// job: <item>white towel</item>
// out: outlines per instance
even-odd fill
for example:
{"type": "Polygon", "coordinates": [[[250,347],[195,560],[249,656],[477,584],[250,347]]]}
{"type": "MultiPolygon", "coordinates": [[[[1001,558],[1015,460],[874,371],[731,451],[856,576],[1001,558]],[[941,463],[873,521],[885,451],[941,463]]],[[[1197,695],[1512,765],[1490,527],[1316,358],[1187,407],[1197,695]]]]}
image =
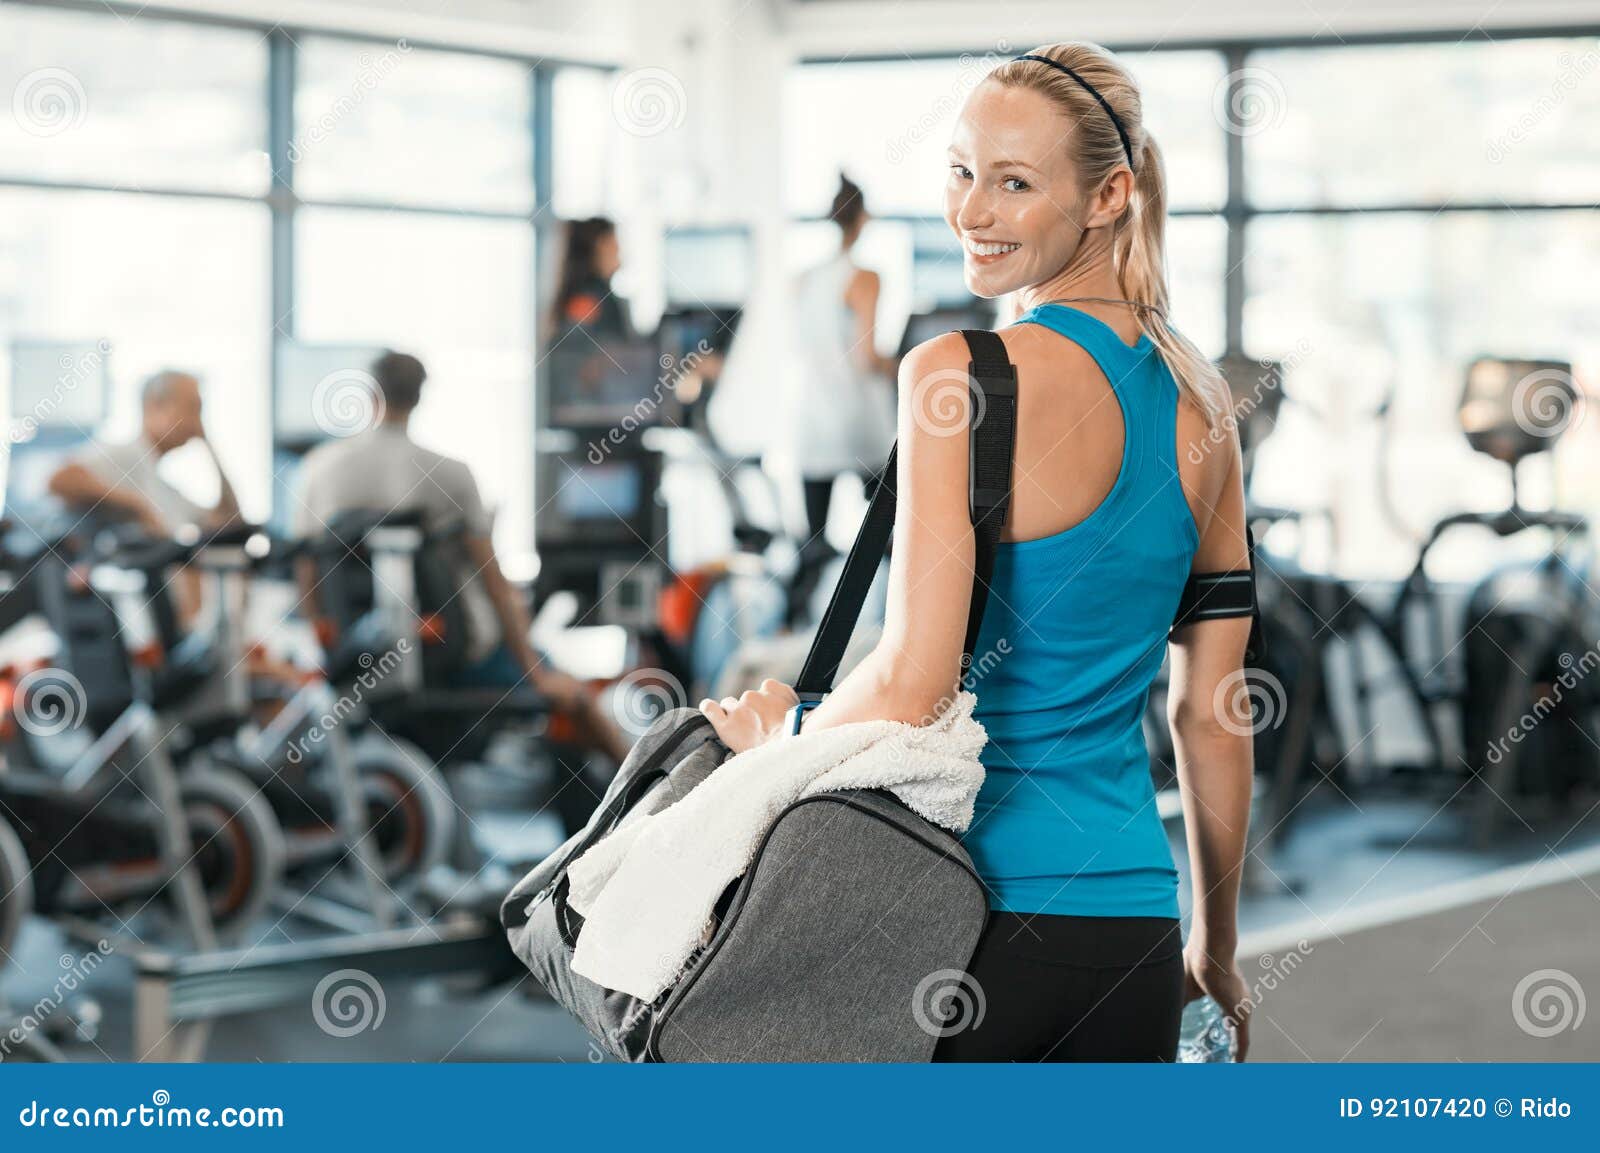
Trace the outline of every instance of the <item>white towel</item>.
{"type": "Polygon", "coordinates": [[[730,758],[681,800],[659,813],[630,822],[592,847],[569,866],[569,904],[586,919],[572,959],[572,970],[598,984],[651,1002],[675,981],[692,952],[708,936],[714,905],[728,884],[747,870],[761,837],[781,810],[803,796],[844,789],[884,788],[927,820],[959,833],[968,827],[985,773],[977,758],[987,740],[983,727],[971,716],[976,697],[963,691],[936,720],[920,727],[893,721],[861,722],[779,738],[730,758]]]}

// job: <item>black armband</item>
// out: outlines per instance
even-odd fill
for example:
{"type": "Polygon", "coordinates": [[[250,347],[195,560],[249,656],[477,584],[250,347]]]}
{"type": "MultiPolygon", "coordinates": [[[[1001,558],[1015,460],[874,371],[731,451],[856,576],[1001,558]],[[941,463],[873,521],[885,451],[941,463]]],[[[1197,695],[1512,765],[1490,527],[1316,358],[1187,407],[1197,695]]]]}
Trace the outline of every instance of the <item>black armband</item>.
{"type": "Polygon", "coordinates": [[[1250,616],[1252,620],[1246,651],[1246,662],[1254,664],[1264,656],[1266,645],[1256,592],[1255,544],[1252,531],[1247,525],[1247,546],[1249,567],[1245,569],[1191,574],[1183,590],[1177,612],[1169,634],[1181,627],[1206,620],[1250,616]]]}

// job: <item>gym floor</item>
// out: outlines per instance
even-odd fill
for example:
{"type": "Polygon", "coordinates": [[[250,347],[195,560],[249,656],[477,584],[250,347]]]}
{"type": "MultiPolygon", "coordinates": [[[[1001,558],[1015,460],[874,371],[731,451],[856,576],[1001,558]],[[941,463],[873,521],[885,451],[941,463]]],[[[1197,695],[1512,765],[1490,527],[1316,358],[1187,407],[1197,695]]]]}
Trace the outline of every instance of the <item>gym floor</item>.
{"type": "MultiPolygon", "coordinates": [[[[1471,1054],[1473,1059],[1600,1060],[1600,1033],[1571,1028],[1545,1038],[1529,1034],[1513,1017],[1513,990],[1530,972],[1553,967],[1586,978],[1600,957],[1600,926],[1591,903],[1600,898],[1600,803],[1574,826],[1509,830],[1491,851],[1470,850],[1459,813],[1419,797],[1362,797],[1359,810],[1328,788],[1304,802],[1292,838],[1278,849],[1269,869],[1259,858],[1241,905],[1241,962],[1259,997],[1251,1059],[1275,1061],[1336,1060],[1437,1060],[1440,1054],[1471,1054]]],[[[386,983],[387,1011],[380,1027],[347,1038],[330,1036],[317,1025],[309,1006],[232,1017],[214,1025],[205,1054],[216,1061],[584,1061],[600,1059],[580,1027],[562,1011],[533,997],[532,979],[462,996],[436,982],[386,983]]],[[[121,1059],[132,1050],[132,968],[115,954],[91,976],[84,991],[98,1001],[105,1015],[95,1043],[71,1046],[71,1056],[84,1060],[121,1059]]],[[[44,921],[35,921],[21,939],[12,1006],[23,1007],[50,989],[61,956],[81,952],[44,921]]],[[[558,831],[542,817],[504,813],[480,822],[483,840],[526,853],[534,840],[551,841],[558,831]]],[[[1174,856],[1182,863],[1181,826],[1171,822],[1174,856]]]]}

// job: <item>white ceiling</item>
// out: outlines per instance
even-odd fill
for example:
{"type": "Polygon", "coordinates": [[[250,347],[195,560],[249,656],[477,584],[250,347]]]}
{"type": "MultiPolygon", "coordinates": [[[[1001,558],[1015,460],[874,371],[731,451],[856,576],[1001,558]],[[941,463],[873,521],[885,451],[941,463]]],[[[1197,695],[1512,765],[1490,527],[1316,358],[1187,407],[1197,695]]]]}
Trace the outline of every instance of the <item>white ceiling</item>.
{"type": "Polygon", "coordinates": [[[1174,45],[1204,40],[1310,36],[1333,43],[1344,36],[1426,30],[1484,30],[1600,24],[1600,0],[1122,0],[790,0],[154,0],[131,8],[208,14],[251,21],[366,34],[572,60],[619,62],[642,59],[662,47],[662,30],[681,26],[686,37],[737,24],[743,37],[759,27],[795,56],[1013,50],[1061,39],[1089,39],[1111,44],[1174,45]]]}

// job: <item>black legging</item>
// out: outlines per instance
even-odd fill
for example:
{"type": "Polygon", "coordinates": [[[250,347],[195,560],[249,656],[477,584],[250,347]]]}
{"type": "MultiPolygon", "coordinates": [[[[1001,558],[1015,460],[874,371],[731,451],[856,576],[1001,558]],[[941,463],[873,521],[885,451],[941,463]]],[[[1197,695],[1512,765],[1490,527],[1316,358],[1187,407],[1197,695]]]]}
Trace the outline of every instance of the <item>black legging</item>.
{"type": "Polygon", "coordinates": [[[834,478],[830,477],[825,479],[804,478],[803,483],[804,502],[810,538],[820,538],[826,527],[834,482],[834,478]]]}
{"type": "Polygon", "coordinates": [[[974,1028],[975,1011],[948,1020],[933,1059],[937,1061],[1175,1061],[1178,1045],[1185,987],[1180,923],[1173,918],[1034,915],[992,912],[968,969],[972,986],[953,1002],[982,1008],[974,1028]]]}

